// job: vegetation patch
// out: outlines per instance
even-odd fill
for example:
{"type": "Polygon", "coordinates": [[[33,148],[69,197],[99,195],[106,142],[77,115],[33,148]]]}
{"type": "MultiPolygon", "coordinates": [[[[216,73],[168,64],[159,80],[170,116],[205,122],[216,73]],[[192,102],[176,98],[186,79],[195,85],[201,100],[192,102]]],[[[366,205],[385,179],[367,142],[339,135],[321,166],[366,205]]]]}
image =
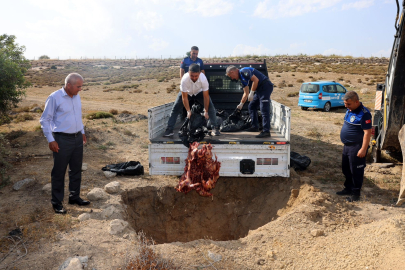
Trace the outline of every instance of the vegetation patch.
{"type": "Polygon", "coordinates": [[[92,112],[94,113],[90,113],[86,115],[86,118],[91,120],[105,118],[112,118],[114,117],[112,113],[106,112],[92,112]]]}

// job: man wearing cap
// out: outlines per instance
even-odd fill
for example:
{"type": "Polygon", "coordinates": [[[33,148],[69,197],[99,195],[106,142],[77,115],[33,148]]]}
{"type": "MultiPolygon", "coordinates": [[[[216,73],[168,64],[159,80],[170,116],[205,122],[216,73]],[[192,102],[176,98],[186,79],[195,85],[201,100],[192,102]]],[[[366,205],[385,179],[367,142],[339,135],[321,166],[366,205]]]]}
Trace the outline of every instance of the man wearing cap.
{"type": "Polygon", "coordinates": [[[360,193],[363,182],[364,171],[366,164],[366,156],[370,141],[372,124],[370,111],[360,102],[358,94],[354,91],[348,91],[343,98],[345,106],[347,109],[344,119],[344,123],[340,134],[341,140],[344,145],[342,156],[342,171],[345,176],[344,189],[335,193],[338,195],[350,195],[345,199],[350,202],[361,200],[360,199],[360,193]]]}
{"type": "Polygon", "coordinates": [[[205,75],[204,65],[202,59],[198,58],[199,48],[196,46],[192,46],[191,49],[190,53],[190,57],[187,57],[182,60],[180,68],[180,78],[182,78],[183,77],[185,73],[187,73],[191,64],[196,64],[200,66],[200,71],[205,75]]]}
{"type": "Polygon", "coordinates": [[[56,214],[64,214],[67,212],[63,206],[62,202],[64,197],[64,179],[68,164],[69,166],[69,204],[76,204],[80,206],[91,204],[91,203],[80,198],[81,174],[83,155],[83,146],[87,141],[82,121],[81,102],[78,92],[82,90],[83,81],[83,77],[77,73],[71,73],[66,77],[64,87],[52,93],[46,101],[44,111],[40,119],[41,126],[49,144],[49,148],[53,153],[54,164],[51,174],[52,196],[51,203],[56,214]]]}
{"type": "Polygon", "coordinates": [[[166,130],[163,136],[168,137],[175,135],[173,131],[178,115],[182,112],[183,105],[187,112],[187,117],[190,118],[191,114],[190,106],[189,105],[189,101],[194,100],[198,101],[201,104],[203,104],[204,110],[204,115],[206,119],[210,119],[213,127],[211,134],[213,136],[220,136],[219,128],[217,125],[216,110],[209,96],[209,86],[208,81],[205,75],[200,70],[200,66],[194,63],[189,66],[189,71],[182,77],[180,87],[180,91],[175,101],[168,121],[168,125],[166,130]]]}
{"type": "Polygon", "coordinates": [[[244,92],[240,103],[237,107],[240,111],[247,100],[250,101],[248,108],[251,120],[252,120],[252,126],[245,131],[254,132],[259,132],[258,115],[257,111],[260,104],[260,110],[262,114],[263,128],[262,132],[254,137],[261,138],[271,137],[270,130],[270,96],[273,90],[273,85],[269,79],[259,71],[250,67],[245,67],[239,70],[239,69],[232,65],[226,69],[226,75],[233,81],[241,80],[244,92]],[[248,92],[250,87],[250,93],[248,92]]]}

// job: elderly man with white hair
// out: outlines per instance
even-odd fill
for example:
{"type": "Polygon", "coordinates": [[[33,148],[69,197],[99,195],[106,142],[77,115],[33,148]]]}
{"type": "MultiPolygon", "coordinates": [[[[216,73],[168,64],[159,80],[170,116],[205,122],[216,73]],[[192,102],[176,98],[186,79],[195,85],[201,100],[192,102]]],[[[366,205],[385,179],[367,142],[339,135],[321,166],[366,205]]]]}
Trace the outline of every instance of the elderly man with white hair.
{"type": "Polygon", "coordinates": [[[80,198],[81,174],[83,155],[83,146],[87,141],[82,120],[81,103],[80,97],[78,94],[82,89],[84,79],[79,73],[71,73],[66,77],[64,87],[52,93],[46,101],[44,111],[40,119],[41,126],[49,144],[49,148],[53,153],[54,164],[51,174],[52,196],[51,203],[56,214],[64,214],[67,212],[62,203],[64,196],[64,180],[68,164],[69,166],[69,204],[77,204],[81,206],[90,204],[91,203],[80,198]]]}

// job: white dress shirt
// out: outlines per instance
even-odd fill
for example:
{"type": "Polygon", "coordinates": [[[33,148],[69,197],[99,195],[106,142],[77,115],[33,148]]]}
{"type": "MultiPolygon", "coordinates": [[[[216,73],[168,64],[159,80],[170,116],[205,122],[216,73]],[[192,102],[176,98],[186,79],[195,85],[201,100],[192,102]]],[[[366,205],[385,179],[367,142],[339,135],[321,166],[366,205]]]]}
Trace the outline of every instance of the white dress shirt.
{"type": "Polygon", "coordinates": [[[46,101],[44,111],[40,119],[41,126],[43,130],[44,134],[47,139],[49,143],[54,141],[53,132],[59,132],[68,133],[72,134],[81,131],[82,134],[84,134],[84,127],[82,121],[81,101],[79,94],[71,97],[67,94],[64,88],[61,88],[50,95],[46,101]]]}
{"type": "Polygon", "coordinates": [[[209,87],[208,81],[204,73],[200,73],[198,80],[194,83],[190,78],[189,73],[185,73],[181,80],[180,88],[181,92],[186,92],[191,96],[196,95],[202,91],[208,91],[209,87]]]}

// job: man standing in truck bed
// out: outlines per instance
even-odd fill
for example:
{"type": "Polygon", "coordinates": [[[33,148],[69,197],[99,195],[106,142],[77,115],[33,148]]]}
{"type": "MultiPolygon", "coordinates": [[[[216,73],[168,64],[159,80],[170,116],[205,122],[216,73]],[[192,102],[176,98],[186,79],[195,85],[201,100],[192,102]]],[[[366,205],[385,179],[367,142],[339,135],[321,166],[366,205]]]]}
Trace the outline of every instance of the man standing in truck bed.
{"type": "Polygon", "coordinates": [[[360,102],[358,94],[354,91],[348,91],[343,98],[347,111],[344,119],[344,123],[342,127],[340,136],[341,140],[344,145],[342,156],[342,171],[346,179],[344,183],[345,188],[341,191],[336,192],[337,195],[350,195],[345,199],[350,202],[357,201],[360,199],[360,193],[363,182],[364,171],[366,164],[366,156],[370,140],[372,127],[371,114],[367,108],[360,102]]]}
{"type": "Polygon", "coordinates": [[[248,107],[251,120],[252,120],[252,126],[245,131],[255,132],[259,132],[258,115],[257,111],[260,104],[260,110],[262,114],[263,128],[262,132],[255,138],[262,138],[271,137],[270,130],[270,96],[273,90],[273,85],[269,79],[259,71],[250,67],[245,67],[240,70],[234,66],[230,65],[226,70],[226,74],[233,81],[241,80],[243,87],[244,93],[242,97],[241,102],[237,107],[240,111],[245,103],[248,99],[250,102],[248,107]],[[249,94],[249,86],[251,88],[249,94]]]}
{"type": "Polygon", "coordinates": [[[187,112],[187,118],[190,118],[191,114],[190,106],[188,101],[195,100],[202,104],[204,108],[204,116],[206,119],[210,119],[213,127],[211,134],[213,136],[220,136],[219,128],[217,125],[216,110],[212,102],[208,92],[209,88],[208,80],[205,76],[200,70],[200,66],[196,64],[191,64],[187,73],[182,77],[180,85],[180,91],[172,108],[168,122],[167,128],[163,136],[168,137],[175,135],[173,131],[178,115],[182,112],[183,105],[187,112]]]}
{"type": "Polygon", "coordinates": [[[202,59],[198,58],[199,48],[196,46],[192,46],[191,49],[190,53],[190,57],[187,57],[182,60],[180,68],[180,78],[182,78],[184,74],[188,72],[189,70],[189,66],[192,64],[196,64],[200,66],[200,71],[205,75],[204,65],[202,59]]]}

